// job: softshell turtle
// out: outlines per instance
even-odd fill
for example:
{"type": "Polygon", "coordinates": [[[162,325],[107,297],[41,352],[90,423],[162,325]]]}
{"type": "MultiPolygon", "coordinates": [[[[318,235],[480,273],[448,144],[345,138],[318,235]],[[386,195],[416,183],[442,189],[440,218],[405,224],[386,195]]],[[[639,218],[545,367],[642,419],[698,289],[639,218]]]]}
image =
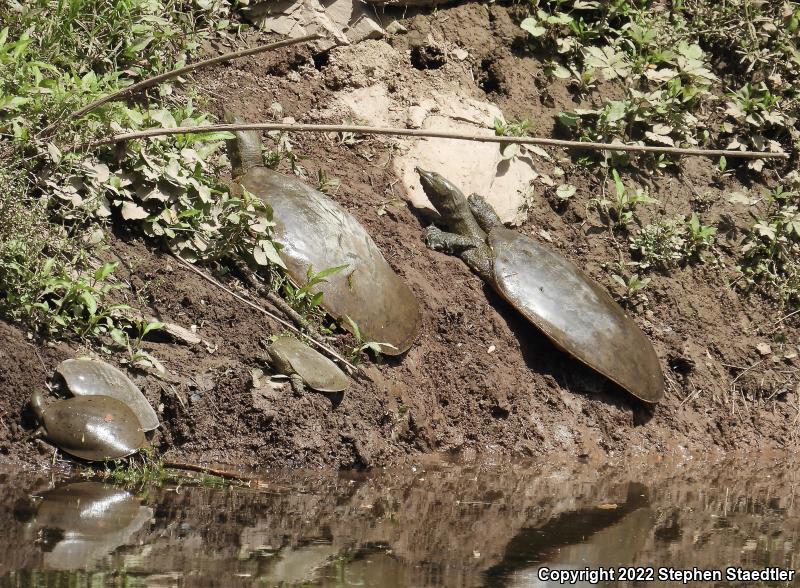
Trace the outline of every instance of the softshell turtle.
{"type": "Polygon", "coordinates": [[[417,168],[424,191],[441,216],[442,222],[452,232],[444,232],[435,227],[428,227],[425,238],[427,245],[433,249],[458,255],[473,270],[560,348],[646,402],[655,403],[663,397],[664,381],[658,358],[649,340],[604,289],[562,256],[519,233],[505,228],[490,205],[477,194],[471,195],[468,202],[459,189],[439,174],[417,168]]]}
{"type": "Polygon", "coordinates": [[[122,371],[111,365],[101,361],[90,359],[71,359],[63,362],[56,368],[56,372],[64,381],[69,392],[74,396],[106,395],[117,399],[128,405],[136,415],[144,430],[149,431],[159,427],[158,416],[150,404],[136,385],[122,371]]]}
{"type": "Polygon", "coordinates": [[[40,424],[40,428],[36,432],[65,452],[85,460],[98,461],[122,458],[138,451],[145,443],[145,438],[143,428],[136,415],[126,404],[115,398],[100,395],[76,397],[58,400],[45,407],[42,392],[37,391],[32,394],[30,404],[40,424]]]}
{"type": "Polygon", "coordinates": [[[349,384],[349,378],[330,360],[294,337],[286,336],[280,336],[266,348],[267,360],[276,372],[289,376],[293,389],[301,394],[305,385],[319,392],[334,393],[344,391],[349,384]]]}
{"type": "Polygon", "coordinates": [[[33,507],[31,519],[27,521],[26,534],[45,530],[44,537],[58,539],[55,543],[45,542],[44,546],[44,566],[49,569],[89,569],[99,559],[130,541],[132,535],[141,529],[152,517],[153,511],[124,489],[94,481],[85,481],[65,484],[42,493],[38,505],[33,507]]]}
{"type": "MultiPolygon", "coordinates": [[[[356,324],[364,339],[389,345],[381,345],[382,354],[399,355],[411,346],[416,337],[420,322],[419,305],[410,289],[389,265],[370,236],[353,216],[323,193],[307,185],[297,178],[281,174],[264,166],[259,137],[254,131],[239,131],[236,139],[227,143],[236,181],[270,207],[273,211],[274,239],[283,246],[279,253],[292,279],[301,284],[306,282],[309,268],[316,272],[344,265],[344,269],[329,276],[314,290],[323,293],[322,307],[335,318],[340,319],[349,316],[356,324]]],[[[242,122],[234,116],[226,113],[226,119],[232,122],[242,122]]]]}

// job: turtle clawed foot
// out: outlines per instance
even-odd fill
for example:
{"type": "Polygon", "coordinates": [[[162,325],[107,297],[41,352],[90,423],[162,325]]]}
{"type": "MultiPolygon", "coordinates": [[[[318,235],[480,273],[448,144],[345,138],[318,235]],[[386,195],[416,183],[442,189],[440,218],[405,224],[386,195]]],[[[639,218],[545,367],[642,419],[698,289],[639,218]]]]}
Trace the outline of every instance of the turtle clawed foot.
{"type": "Polygon", "coordinates": [[[297,374],[291,374],[289,377],[291,387],[296,397],[302,396],[305,391],[305,384],[302,378],[297,374]]]}
{"type": "Polygon", "coordinates": [[[425,229],[424,238],[426,244],[428,248],[438,251],[445,251],[447,248],[446,240],[445,236],[446,236],[445,232],[435,226],[431,225],[425,229]]]}

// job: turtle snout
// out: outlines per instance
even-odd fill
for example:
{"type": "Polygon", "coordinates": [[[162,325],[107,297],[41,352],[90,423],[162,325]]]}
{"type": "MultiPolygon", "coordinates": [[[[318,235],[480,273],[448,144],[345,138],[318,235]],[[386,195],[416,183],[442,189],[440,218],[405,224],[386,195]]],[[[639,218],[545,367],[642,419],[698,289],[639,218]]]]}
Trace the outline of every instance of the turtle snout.
{"type": "Polygon", "coordinates": [[[431,190],[436,191],[437,184],[436,179],[438,175],[434,172],[427,171],[417,166],[415,170],[419,176],[424,191],[428,194],[431,190]]]}

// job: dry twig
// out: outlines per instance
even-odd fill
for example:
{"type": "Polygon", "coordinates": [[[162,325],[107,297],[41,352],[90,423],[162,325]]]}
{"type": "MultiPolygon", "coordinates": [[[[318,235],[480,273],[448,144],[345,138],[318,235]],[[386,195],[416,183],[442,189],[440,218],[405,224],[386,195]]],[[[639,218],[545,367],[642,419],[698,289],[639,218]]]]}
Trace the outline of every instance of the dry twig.
{"type": "Polygon", "coordinates": [[[131,140],[170,135],[249,130],[326,133],[331,132],[346,132],[358,134],[384,135],[463,140],[481,142],[527,144],[583,150],[590,150],[662,153],[689,156],[719,157],[753,159],[788,159],[790,154],[783,152],[779,153],[691,148],[573,141],[538,137],[511,137],[419,129],[344,125],[261,123],[246,123],[242,124],[228,124],[200,125],[192,127],[159,128],[123,133],[82,146],[90,149],[131,140]]]}
{"type": "Polygon", "coordinates": [[[303,332],[292,324],[241,296],[228,288],[201,270],[190,263],[173,254],[173,257],[180,263],[206,280],[229,294],[244,304],[280,323],[281,325],[307,340],[327,353],[351,371],[356,372],[357,370],[356,366],[349,362],[329,346],[316,340],[309,335],[303,332]]]}
{"type": "Polygon", "coordinates": [[[260,53],[271,50],[315,40],[321,38],[319,35],[314,34],[301,37],[290,39],[233,52],[227,53],[191,64],[148,78],[96,100],[85,106],[69,114],[64,118],[45,127],[39,134],[45,135],[63,122],[76,119],[101,106],[137,92],[153,87],[160,83],[180,76],[199,68],[226,62],[235,59],[260,53]]]}

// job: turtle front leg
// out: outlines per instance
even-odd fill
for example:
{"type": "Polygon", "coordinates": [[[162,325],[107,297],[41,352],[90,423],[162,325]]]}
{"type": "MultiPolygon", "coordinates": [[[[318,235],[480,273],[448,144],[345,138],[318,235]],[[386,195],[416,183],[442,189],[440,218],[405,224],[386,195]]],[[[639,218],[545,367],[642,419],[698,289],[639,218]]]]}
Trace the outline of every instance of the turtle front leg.
{"type": "Polygon", "coordinates": [[[470,210],[480,226],[485,232],[490,233],[493,228],[503,226],[502,222],[493,207],[479,194],[473,193],[468,198],[468,202],[470,210]]]}
{"type": "Polygon", "coordinates": [[[291,374],[289,377],[290,384],[296,396],[302,396],[305,391],[305,385],[303,379],[297,374],[291,374]]]}
{"type": "Polygon", "coordinates": [[[480,240],[475,238],[469,237],[454,233],[445,232],[434,226],[430,226],[425,231],[424,237],[427,246],[433,250],[447,253],[453,255],[459,255],[463,252],[477,247],[481,244],[480,240]]]}
{"type": "Polygon", "coordinates": [[[458,256],[476,273],[484,280],[491,283],[493,279],[493,268],[491,251],[486,243],[477,238],[464,236],[459,234],[445,232],[432,225],[426,229],[425,240],[428,247],[434,250],[458,256]]]}

